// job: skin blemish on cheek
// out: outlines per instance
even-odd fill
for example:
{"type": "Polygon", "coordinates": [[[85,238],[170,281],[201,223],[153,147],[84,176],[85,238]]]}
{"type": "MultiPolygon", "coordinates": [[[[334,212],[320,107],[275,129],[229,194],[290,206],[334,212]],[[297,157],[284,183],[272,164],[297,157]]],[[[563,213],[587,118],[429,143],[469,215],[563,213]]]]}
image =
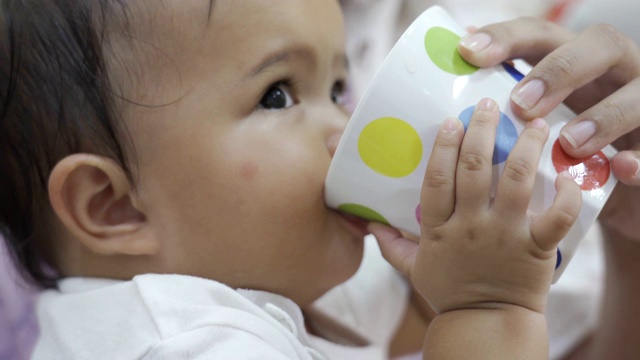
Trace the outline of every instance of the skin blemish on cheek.
{"type": "Polygon", "coordinates": [[[247,162],[242,164],[239,171],[240,177],[242,179],[248,181],[255,179],[258,175],[260,171],[259,165],[256,162],[250,161],[247,162]]]}

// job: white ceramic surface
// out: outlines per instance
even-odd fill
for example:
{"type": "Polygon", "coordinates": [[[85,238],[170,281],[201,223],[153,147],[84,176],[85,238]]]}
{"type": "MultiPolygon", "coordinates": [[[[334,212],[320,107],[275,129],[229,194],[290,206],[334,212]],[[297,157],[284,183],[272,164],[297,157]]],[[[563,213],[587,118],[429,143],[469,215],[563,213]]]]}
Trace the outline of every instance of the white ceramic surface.
{"type": "MultiPolygon", "coordinates": [[[[455,48],[464,31],[442,8],[436,6],[428,9],[414,21],[387,56],[356,109],[349,123],[332,162],[326,181],[326,201],[329,206],[370,219],[383,222],[415,234],[420,234],[419,213],[421,184],[431,149],[440,124],[447,116],[457,116],[467,124],[474,106],[485,96],[498,101],[502,115],[496,139],[496,149],[494,153],[494,167],[496,175],[501,172],[506,158],[525,124],[510,111],[509,94],[521,76],[508,65],[485,69],[472,67],[461,59],[455,48]]],[[[559,132],[563,124],[575,115],[562,104],[544,119],[550,124],[550,136],[542,154],[530,210],[539,211],[550,206],[556,193],[554,185],[559,169],[568,168],[583,188],[583,207],[578,221],[559,245],[559,260],[554,279],[557,280],[573,255],[578,244],[595,220],[616,182],[611,173],[608,160],[616,151],[609,146],[594,158],[577,160],[565,158],[557,143],[559,132]]]]}

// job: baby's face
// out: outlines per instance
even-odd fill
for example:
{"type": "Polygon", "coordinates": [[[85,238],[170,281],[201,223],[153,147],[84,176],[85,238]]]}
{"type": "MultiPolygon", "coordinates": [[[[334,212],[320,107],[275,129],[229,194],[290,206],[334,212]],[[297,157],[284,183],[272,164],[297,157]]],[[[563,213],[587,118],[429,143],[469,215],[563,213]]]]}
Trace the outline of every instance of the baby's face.
{"type": "Polygon", "coordinates": [[[337,0],[217,0],[208,18],[208,0],[194,1],[173,0],[158,8],[153,21],[160,30],[155,73],[138,76],[144,83],[135,87],[134,101],[171,104],[159,108],[130,106],[126,114],[136,150],[139,203],[162,246],[161,258],[165,271],[212,278],[232,286],[267,290],[283,294],[302,304],[311,301],[355,272],[361,259],[363,230],[324,205],[323,185],[331,158],[348,117],[340,102],[340,92],[347,75],[342,18],[337,0]]]}

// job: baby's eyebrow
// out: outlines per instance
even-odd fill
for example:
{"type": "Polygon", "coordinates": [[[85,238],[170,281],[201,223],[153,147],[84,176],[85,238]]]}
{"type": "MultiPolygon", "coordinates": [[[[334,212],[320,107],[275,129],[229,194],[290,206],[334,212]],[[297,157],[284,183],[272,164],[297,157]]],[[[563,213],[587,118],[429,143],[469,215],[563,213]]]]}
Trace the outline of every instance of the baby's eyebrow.
{"type": "MultiPolygon", "coordinates": [[[[310,48],[302,46],[292,46],[277,51],[269,55],[250,71],[249,79],[257,76],[269,68],[281,62],[288,62],[295,58],[301,59],[309,64],[313,68],[317,67],[317,58],[315,52],[310,48]]],[[[341,66],[348,71],[349,65],[347,57],[344,53],[340,53],[334,60],[337,66],[341,66]]]]}
{"type": "Polygon", "coordinates": [[[281,62],[289,62],[293,58],[300,58],[314,67],[318,64],[313,50],[306,47],[294,46],[292,47],[288,47],[277,51],[269,55],[256,66],[250,73],[250,77],[254,77],[265,71],[267,69],[281,62]]]}

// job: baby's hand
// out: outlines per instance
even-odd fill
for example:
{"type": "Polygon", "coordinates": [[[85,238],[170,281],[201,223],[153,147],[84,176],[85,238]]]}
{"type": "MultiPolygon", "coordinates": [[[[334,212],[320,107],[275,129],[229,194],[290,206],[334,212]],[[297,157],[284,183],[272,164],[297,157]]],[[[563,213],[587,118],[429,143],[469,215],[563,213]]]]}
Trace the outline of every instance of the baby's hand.
{"type": "Polygon", "coordinates": [[[581,191],[571,178],[560,175],[556,181],[557,194],[552,207],[539,214],[530,214],[528,210],[540,155],[549,133],[548,126],[541,118],[528,123],[510,154],[500,177],[495,197],[491,199],[491,187],[493,175],[492,157],[499,114],[497,103],[485,98],[477,106],[465,136],[462,124],[458,119],[447,119],[438,134],[426,172],[421,198],[422,232],[419,244],[405,238],[397,230],[378,224],[371,224],[370,229],[378,239],[384,255],[390,263],[408,275],[415,287],[438,314],[454,310],[493,308],[512,305],[543,313],[556,261],[556,247],[577,219],[581,205],[581,191]]]}

